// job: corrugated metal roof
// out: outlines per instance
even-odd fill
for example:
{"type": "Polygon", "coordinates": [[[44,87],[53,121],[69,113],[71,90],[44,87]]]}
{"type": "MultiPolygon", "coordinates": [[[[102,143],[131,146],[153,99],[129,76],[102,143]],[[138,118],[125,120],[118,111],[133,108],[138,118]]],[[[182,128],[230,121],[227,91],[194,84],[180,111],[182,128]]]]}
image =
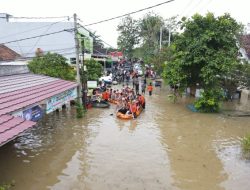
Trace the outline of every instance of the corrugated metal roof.
{"type": "Polygon", "coordinates": [[[6,143],[16,137],[29,128],[35,125],[35,122],[27,121],[23,119],[18,117],[14,117],[10,115],[12,112],[20,110],[30,106],[35,105],[44,100],[70,89],[77,87],[77,83],[40,75],[28,74],[19,74],[21,75],[4,76],[0,77],[0,146],[6,143]]]}
{"type": "Polygon", "coordinates": [[[36,124],[36,123],[31,121],[27,121],[19,117],[16,117],[8,115],[2,115],[4,116],[0,116],[0,146],[4,145],[5,144],[11,140],[17,137],[22,133],[28,129],[36,124]]]}

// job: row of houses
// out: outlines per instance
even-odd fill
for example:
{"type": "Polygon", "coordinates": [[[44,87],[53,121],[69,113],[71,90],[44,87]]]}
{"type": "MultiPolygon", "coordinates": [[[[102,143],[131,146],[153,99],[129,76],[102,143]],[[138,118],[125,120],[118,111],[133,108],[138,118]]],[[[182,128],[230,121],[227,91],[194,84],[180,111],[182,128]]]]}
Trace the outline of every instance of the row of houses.
{"type": "MultiPolygon", "coordinates": [[[[72,33],[73,23],[68,21],[58,22],[11,22],[11,15],[7,14],[0,14],[0,99],[0,146],[5,144],[14,139],[32,127],[36,125],[36,123],[44,114],[48,114],[60,108],[64,105],[69,105],[70,101],[75,99],[77,96],[77,83],[63,80],[56,78],[33,74],[29,72],[27,65],[27,61],[38,53],[44,52],[42,53],[51,52],[61,54],[68,59],[69,63],[74,63],[75,59],[75,47],[74,36],[72,33]],[[49,33],[57,32],[58,31],[64,31],[62,32],[51,35],[19,41],[21,39],[37,36],[49,33]]],[[[91,46],[89,52],[84,55],[88,58],[91,54],[91,46]]],[[[81,30],[88,38],[89,33],[81,30]]],[[[88,43],[91,44],[91,37],[90,39],[88,43]]]]}
{"type": "Polygon", "coordinates": [[[0,48],[0,120],[0,146],[2,146],[20,135],[32,127],[36,125],[36,123],[44,114],[48,114],[60,108],[64,105],[69,105],[70,101],[77,98],[77,88],[78,84],[75,82],[67,81],[56,78],[40,75],[30,73],[26,61],[10,61],[21,57],[17,53],[5,46],[1,45],[0,48]]]}

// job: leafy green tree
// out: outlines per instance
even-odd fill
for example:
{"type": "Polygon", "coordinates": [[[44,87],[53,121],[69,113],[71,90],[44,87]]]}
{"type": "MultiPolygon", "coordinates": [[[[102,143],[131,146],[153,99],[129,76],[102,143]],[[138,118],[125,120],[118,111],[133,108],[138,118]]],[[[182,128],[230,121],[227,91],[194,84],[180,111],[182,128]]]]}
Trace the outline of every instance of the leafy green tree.
{"type": "MultiPolygon", "coordinates": [[[[205,17],[202,16],[196,13],[191,19],[183,20],[182,28],[184,31],[176,40],[174,44],[176,48],[175,51],[175,62],[178,66],[174,65],[170,63],[166,69],[170,69],[174,74],[174,78],[180,78],[180,85],[192,87],[198,83],[204,90],[205,97],[207,101],[214,96],[215,101],[219,101],[218,96],[219,93],[210,93],[220,89],[221,82],[232,70],[238,62],[237,57],[238,48],[237,45],[237,38],[242,29],[241,25],[236,22],[229,14],[225,14],[216,18],[212,13],[208,13],[205,17]]],[[[173,75],[169,74],[165,76],[171,82],[173,75]]],[[[215,102],[215,106],[220,105],[215,102]]]]}
{"type": "Polygon", "coordinates": [[[91,60],[85,60],[85,64],[87,69],[87,79],[90,80],[95,80],[97,81],[102,75],[103,68],[102,65],[93,59],[89,59],[91,60]]]}
{"type": "Polygon", "coordinates": [[[144,60],[145,62],[149,62],[151,58],[159,52],[159,43],[160,33],[160,29],[164,24],[163,18],[156,14],[152,13],[148,13],[139,21],[140,31],[140,37],[142,44],[141,48],[143,49],[144,55],[144,60]]]}
{"type": "Polygon", "coordinates": [[[167,51],[168,55],[165,59],[162,76],[167,82],[170,86],[175,86],[177,85],[186,86],[186,73],[184,72],[181,64],[179,64],[179,59],[180,53],[176,52],[176,48],[175,45],[173,45],[163,52],[167,51]]]}
{"type": "Polygon", "coordinates": [[[61,55],[54,53],[50,53],[50,52],[42,56],[38,56],[34,58],[33,59],[33,60],[29,62],[28,66],[31,72],[35,73],[36,74],[40,74],[49,76],[63,79],[68,80],[75,80],[76,77],[74,69],[67,63],[67,59],[61,55]]]}
{"type": "Polygon", "coordinates": [[[131,17],[132,16],[128,16],[121,20],[123,21],[118,25],[117,31],[119,32],[118,41],[118,48],[121,49],[128,58],[132,58],[132,53],[135,46],[136,45],[139,43],[139,29],[138,22],[131,17]]]}

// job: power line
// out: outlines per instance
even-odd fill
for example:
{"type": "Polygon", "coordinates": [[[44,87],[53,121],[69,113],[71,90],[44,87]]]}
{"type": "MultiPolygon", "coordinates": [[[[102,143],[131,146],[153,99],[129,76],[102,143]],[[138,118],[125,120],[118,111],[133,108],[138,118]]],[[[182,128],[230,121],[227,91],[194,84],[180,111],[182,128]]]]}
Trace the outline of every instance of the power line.
{"type": "MultiPolygon", "coordinates": [[[[34,44],[30,49],[28,52],[28,53],[32,51],[34,49],[32,48],[36,48],[35,47],[38,43],[40,41],[41,37],[39,37],[34,44]]],[[[42,35],[47,33],[50,29],[52,26],[51,24],[43,33],[42,35]]]]}
{"type": "Polygon", "coordinates": [[[69,21],[70,17],[68,16],[58,16],[54,17],[11,17],[9,18],[20,19],[54,19],[63,18],[67,18],[69,21]]]}
{"type": "Polygon", "coordinates": [[[166,4],[174,1],[176,0],[169,0],[164,2],[148,7],[135,11],[128,13],[118,16],[107,19],[92,23],[84,25],[85,26],[90,26],[98,24],[109,21],[120,18],[126,16],[134,14],[140,12],[150,9],[160,6],[164,4],[166,4]]]}
{"type": "MultiPolygon", "coordinates": [[[[68,20],[69,19],[65,19],[60,21],[59,21],[51,23],[51,24],[46,25],[30,29],[31,30],[22,31],[24,32],[12,33],[12,34],[0,37],[0,39],[7,38],[8,37],[17,35],[25,33],[36,30],[50,26],[57,24],[64,21],[68,20]]],[[[72,18],[71,16],[70,18],[72,18]]]]}
{"type": "MultiPolygon", "coordinates": [[[[77,28],[81,28],[81,27],[88,31],[94,38],[98,39],[104,43],[105,44],[114,49],[115,49],[113,46],[104,41],[105,40],[99,39],[101,38],[97,36],[92,32],[82,25],[78,23],[79,27],[77,28]]],[[[82,22],[84,22],[80,19],[77,19],[82,22]]]]}
{"type": "MultiPolygon", "coordinates": [[[[61,43],[53,44],[55,43],[51,44],[46,44],[48,43],[44,44],[38,44],[41,46],[53,46],[51,47],[56,46],[65,45],[69,45],[72,43],[61,43]]],[[[12,48],[13,47],[31,47],[34,45],[24,45],[20,46],[16,45],[9,45],[8,47],[12,48]]]]}
{"type": "Polygon", "coordinates": [[[209,0],[209,2],[205,5],[207,6],[203,6],[203,7],[199,9],[199,12],[203,11],[204,8],[209,7],[209,6],[213,0],[209,0]]]}
{"type": "Polygon", "coordinates": [[[193,2],[195,0],[190,0],[185,6],[180,13],[182,13],[178,16],[180,17],[184,16],[184,12],[185,13],[188,8],[189,10],[189,8],[193,2]]]}
{"type": "MultiPolygon", "coordinates": [[[[68,47],[70,48],[66,48],[54,49],[50,49],[42,52],[55,52],[55,53],[67,51],[67,50],[71,50],[75,48],[76,47],[68,47]]],[[[31,54],[35,54],[32,52],[27,52],[29,53],[24,53],[21,55],[26,55],[24,56],[31,54]]]]}
{"type": "Polygon", "coordinates": [[[197,0],[199,1],[193,6],[195,7],[193,7],[186,13],[182,15],[188,17],[191,13],[193,11],[198,7],[199,7],[199,5],[203,2],[201,0],[197,0]]]}
{"type": "Polygon", "coordinates": [[[70,32],[74,30],[74,28],[70,28],[72,29],[66,29],[58,31],[45,34],[36,36],[34,36],[26,38],[15,40],[2,43],[0,43],[1,45],[4,44],[9,44],[10,43],[22,41],[32,39],[46,36],[60,33],[65,32],[70,32]]]}

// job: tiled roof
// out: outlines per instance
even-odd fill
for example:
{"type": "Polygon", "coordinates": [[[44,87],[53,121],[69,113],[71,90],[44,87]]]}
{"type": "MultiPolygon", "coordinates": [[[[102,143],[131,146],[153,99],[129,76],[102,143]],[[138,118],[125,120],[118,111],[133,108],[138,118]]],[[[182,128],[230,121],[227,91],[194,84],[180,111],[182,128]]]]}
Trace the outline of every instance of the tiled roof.
{"type": "Polygon", "coordinates": [[[29,106],[35,105],[44,100],[70,89],[77,87],[77,83],[40,75],[28,74],[19,74],[21,75],[4,76],[0,78],[0,146],[4,144],[35,124],[34,122],[26,121],[21,118],[9,116],[14,111],[20,110],[29,106]]]}
{"type": "Polygon", "coordinates": [[[8,115],[3,115],[1,116],[0,117],[0,146],[4,145],[5,144],[11,140],[15,138],[28,129],[36,124],[36,123],[31,121],[27,121],[19,117],[16,117],[8,115]]]}
{"type": "Polygon", "coordinates": [[[0,45],[0,61],[9,61],[14,60],[22,56],[19,55],[19,54],[5,46],[6,45],[0,45]]]}
{"type": "Polygon", "coordinates": [[[244,48],[249,59],[250,59],[250,34],[246,35],[242,35],[240,39],[242,48],[244,48]]]}

